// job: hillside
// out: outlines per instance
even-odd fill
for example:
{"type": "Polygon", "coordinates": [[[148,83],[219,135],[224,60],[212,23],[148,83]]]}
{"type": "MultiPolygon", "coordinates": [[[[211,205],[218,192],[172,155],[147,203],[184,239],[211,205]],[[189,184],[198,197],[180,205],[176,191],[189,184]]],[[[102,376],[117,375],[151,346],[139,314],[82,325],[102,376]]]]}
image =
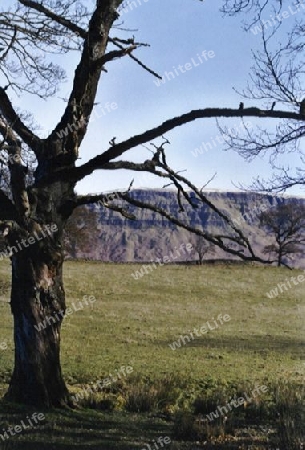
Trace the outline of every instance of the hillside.
{"type": "MultiPolygon", "coordinates": [[[[128,210],[136,216],[138,220],[130,220],[123,217],[118,213],[98,205],[94,205],[78,211],[73,220],[74,224],[71,228],[68,241],[68,256],[74,258],[86,258],[94,260],[121,262],[149,262],[167,256],[173,260],[189,261],[198,259],[195,249],[189,252],[185,250],[178,252],[179,248],[185,249],[187,244],[192,244],[195,248],[196,238],[185,230],[179,229],[167,220],[156,213],[146,210],[141,210],[129,205],[128,210]]],[[[287,197],[247,192],[237,192],[205,191],[206,197],[232,218],[236,225],[240,227],[249,238],[257,254],[262,255],[262,250],[265,245],[270,243],[270,239],[263,230],[259,228],[258,215],[264,210],[271,208],[288,199],[287,197]]],[[[138,200],[167,208],[171,215],[181,217],[188,223],[197,227],[203,226],[208,231],[224,232],[224,226],[222,222],[208,206],[199,204],[197,209],[192,209],[189,205],[185,204],[185,213],[179,213],[179,207],[175,191],[168,189],[138,189],[132,191],[132,195],[138,200]]],[[[206,259],[233,258],[217,248],[213,251],[205,255],[206,259]]],[[[304,267],[304,262],[297,256],[293,262],[293,266],[304,267]]],[[[289,197],[293,201],[305,202],[305,199],[289,197]]]]}

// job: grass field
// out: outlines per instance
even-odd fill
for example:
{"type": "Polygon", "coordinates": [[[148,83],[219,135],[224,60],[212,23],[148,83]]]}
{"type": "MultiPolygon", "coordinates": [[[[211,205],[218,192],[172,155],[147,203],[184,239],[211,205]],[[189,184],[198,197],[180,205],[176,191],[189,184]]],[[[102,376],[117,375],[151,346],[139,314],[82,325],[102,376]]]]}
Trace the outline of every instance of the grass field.
{"type": "MultiPolygon", "coordinates": [[[[160,435],[177,437],[196,408],[203,414],[225,404],[240,392],[251,392],[257,385],[264,385],[269,389],[256,406],[262,415],[262,405],[266,405],[266,417],[262,417],[262,424],[266,424],[267,416],[272,422],[272,408],[267,409],[266,404],[274,406],[279,398],[288,402],[302,391],[304,368],[305,307],[304,302],[305,282],[297,284],[271,300],[266,293],[293,276],[298,276],[302,271],[244,265],[169,266],[159,267],[136,281],[131,275],[138,267],[134,265],[122,265],[81,262],[65,262],[65,282],[67,301],[73,312],[64,322],[62,334],[62,365],[65,378],[74,395],[91,385],[94,392],[78,403],[84,407],[93,406],[94,410],[86,408],[71,412],[47,413],[46,435],[52,434],[48,446],[40,434],[32,433],[30,441],[31,449],[39,440],[39,448],[72,448],[77,445],[84,446],[77,448],[124,449],[141,448],[160,435]],[[84,295],[96,297],[96,301],[75,312],[84,295]],[[106,389],[95,390],[96,382],[107,377],[112,380],[106,389]],[[115,382],[112,378],[129,365],[133,371],[115,382]],[[89,433],[87,428],[96,429],[96,423],[103,423],[103,431],[89,433]],[[169,344],[180,339],[181,347],[173,351],[169,344]],[[230,320],[220,323],[216,317],[229,315],[230,320]],[[198,331],[204,325],[208,331],[203,334],[198,331]],[[218,328],[212,329],[213,319],[218,323],[218,328]],[[110,438],[105,445],[105,434],[110,438]]],[[[0,379],[2,394],[6,389],[13,363],[12,322],[8,303],[9,289],[9,263],[0,262],[0,308],[1,319],[0,344],[6,342],[7,349],[0,351],[0,379]]],[[[257,447],[252,442],[225,443],[224,424],[217,420],[218,430],[202,433],[197,430],[197,441],[203,445],[205,433],[207,442],[218,442],[219,448],[267,448],[266,433],[263,438],[257,430],[257,447]]],[[[166,448],[199,448],[178,440],[166,448]]],[[[20,411],[10,412],[2,417],[8,421],[13,413],[20,416],[20,411]]],[[[243,407],[233,413],[240,422],[243,407]]],[[[190,435],[194,430],[194,415],[190,435]]],[[[24,449],[27,441],[22,435],[24,449]]],[[[156,445],[147,450],[157,450],[156,445]]],[[[8,405],[1,404],[2,411],[8,405]]],[[[184,442],[188,436],[186,430],[184,442]]]]}

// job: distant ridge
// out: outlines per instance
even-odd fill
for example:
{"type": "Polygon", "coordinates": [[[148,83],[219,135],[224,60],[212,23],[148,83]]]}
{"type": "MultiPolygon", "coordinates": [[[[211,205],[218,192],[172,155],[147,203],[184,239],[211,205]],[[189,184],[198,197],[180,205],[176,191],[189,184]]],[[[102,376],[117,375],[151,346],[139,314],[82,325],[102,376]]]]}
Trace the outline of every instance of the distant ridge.
{"type": "MultiPolygon", "coordinates": [[[[178,228],[164,218],[149,210],[140,210],[130,205],[127,209],[139,219],[134,222],[123,217],[117,212],[104,208],[99,205],[90,205],[89,207],[79,208],[76,215],[71,222],[83,221],[80,233],[71,232],[68,237],[68,256],[74,258],[119,262],[150,262],[169,254],[180,244],[195,243],[195,237],[185,230],[178,228]]],[[[240,225],[244,232],[250,239],[257,254],[262,255],[262,248],[271,241],[264,231],[260,229],[257,216],[263,209],[272,208],[280,202],[290,201],[305,202],[305,198],[295,196],[255,193],[256,192],[211,190],[205,189],[203,194],[240,225]]],[[[142,201],[165,207],[173,215],[179,215],[179,209],[176,192],[172,189],[143,188],[131,190],[131,195],[135,198],[142,201]]],[[[185,209],[187,214],[182,218],[193,226],[202,227],[211,232],[224,232],[222,223],[212,210],[206,206],[201,204],[195,210],[186,203],[185,209]]],[[[220,259],[233,258],[216,247],[214,254],[206,254],[206,259],[220,259]]],[[[198,259],[198,254],[194,251],[185,255],[181,260],[193,260],[198,259]]],[[[304,261],[296,258],[293,262],[294,266],[305,267],[304,261]]],[[[115,189],[119,192],[123,190],[115,189]]]]}

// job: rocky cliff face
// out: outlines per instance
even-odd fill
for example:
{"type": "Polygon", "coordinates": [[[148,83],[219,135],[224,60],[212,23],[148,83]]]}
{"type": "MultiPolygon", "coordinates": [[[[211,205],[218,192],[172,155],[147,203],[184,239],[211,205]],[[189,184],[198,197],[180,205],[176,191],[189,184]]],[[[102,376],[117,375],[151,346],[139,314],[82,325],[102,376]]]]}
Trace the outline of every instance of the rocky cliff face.
{"type": "MultiPolygon", "coordinates": [[[[74,257],[105,261],[126,262],[149,262],[172,255],[172,261],[176,255],[175,261],[187,261],[199,259],[195,249],[198,244],[195,236],[184,230],[178,228],[166,219],[154,212],[129,206],[128,210],[136,216],[137,220],[133,221],[123,217],[117,212],[104,208],[99,205],[94,205],[83,210],[85,220],[75,216],[72,221],[82,224],[76,226],[76,232],[71,232],[68,238],[74,249],[74,257]],[[186,244],[193,244],[193,250],[186,250],[186,244]],[[77,233],[77,227],[81,228],[81,233],[77,233]],[[91,218],[88,225],[88,213],[91,218]]],[[[263,211],[273,207],[284,201],[283,197],[245,192],[226,192],[206,191],[205,196],[234,221],[235,225],[241,228],[251,241],[256,252],[261,255],[264,246],[270,243],[271,238],[259,226],[258,215],[263,211]]],[[[211,208],[196,201],[198,208],[194,209],[185,203],[185,213],[180,213],[176,194],[174,190],[140,189],[132,191],[133,197],[144,202],[163,207],[172,215],[183,219],[184,223],[213,232],[221,233],[225,232],[223,221],[214,213],[211,208]]],[[[205,259],[233,258],[215,247],[205,255],[205,259]]],[[[301,266],[302,262],[299,255],[294,261],[294,265],[301,266]]],[[[305,200],[289,198],[293,201],[301,201],[305,203],[305,200]]],[[[83,215],[79,208],[77,215],[83,215]]]]}

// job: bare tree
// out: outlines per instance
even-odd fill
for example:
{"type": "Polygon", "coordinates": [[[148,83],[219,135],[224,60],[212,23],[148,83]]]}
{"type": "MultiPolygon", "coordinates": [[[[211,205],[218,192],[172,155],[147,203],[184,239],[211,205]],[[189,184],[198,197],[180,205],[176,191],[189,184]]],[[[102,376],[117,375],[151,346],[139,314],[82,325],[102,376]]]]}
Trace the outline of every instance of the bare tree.
{"type": "MultiPolygon", "coordinates": [[[[284,5],[284,2],[275,0],[224,0],[223,13],[233,16],[238,14],[246,16],[245,30],[256,34],[258,39],[261,38],[261,49],[253,54],[253,64],[250,75],[250,80],[246,89],[237,90],[242,97],[266,106],[272,111],[283,107],[291,111],[299,112],[301,117],[305,118],[304,53],[305,41],[304,37],[305,23],[303,19],[304,5],[302,1],[297,1],[290,5],[284,5]],[[279,44],[278,33],[288,16],[291,26],[287,32],[286,40],[281,39],[279,44]]],[[[304,121],[295,121],[283,117],[273,129],[268,123],[268,127],[258,127],[254,129],[245,128],[243,133],[233,135],[226,127],[219,126],[225,136],[229,148],[234,149],[246,159],[250,161],[255,157],[267,154],[275,173],[268,181],[258,177],[252,184],[250,188],[254,190],[269,192],[282,192],[292,187],[305,185],[305,172],[304,165],[305,159],[301,144],[305,133],[304,121]],[[288,167],[280,161],[283,153],[295,153],[299,158],[299,163],[294,168],[288,167]]]]}
{"type": "Polygon", "coordinates": [[[197,119],[240,117],[251,117],[290,120],[293,136],[303,130],[304,116],[292,108],[285,110],[272,110],[253,107],[240,109],[210,108],[195,110],[167,120],[163,123],[121,142],[111,139],[108,148],[99,150],[99,154],[84,164],[75,166],[94,106],[101,75],[107,65],[120,58],[128,57],[152,76],[159,76],[135,56],[136,50],[143,45],[132,38],[120,39],[113,34],[123,0],[96,0],[91,9],[79,0],[47,0],[43,2],[28,0],[20,0],[9,8],[1,7],[0,45],[3,49],[0,58],[0,72],[7,85],[0,88],[0,132],[2,136],[1,155],[6,168],[8,191],[0,190],[0,227],[11,249],[12,273],[11,308],[14,320],[15,364],[7,396],[9,400],[31,404],[57,407],[69,403],[69,394],[62,376],[60,361],[60,329],[65,310],[65,295],[62,277],[62,268],[64,259],[63,236],[65,226],[74,209],[81,205],[102,201],[104,207],[118,211],[126,217],[134,219],[128,210],[128,204],[151,210],[224,250],[245,260],[264,261],[256,256],[248,239],[234,224],[224,211],[211,203],[201,190],[183,176],[170,168],[167,162],[165,150],[166,138],[158,143],[151,158],[141,163],[117,159],[130,150],[161,137],[170,130],[197,119]],[[130,189],[111,198],[102,194],[77,197],[75,187],[78,182],[98,170],[109,171],[119,169],[148,172],[173,184],[177,189],[177,200],[180,212],[174,216],[161,207],[137,200],[130,189]],[[65,77],[63,69],[52,62],[53,53],[67,53],[77,51],[81,54],[73,77],[71,90],[64,113],[47,138],[40,138],[32,121],[14,108],[11,99],[11,91],[36,95],[46,99],[54,94],[65,77]],[[193,228],[183,214],[186,203],[195,207],[201,201],[226,224],[228,232],[210,233],[201,228],[193,228]],[[39,324],[52,315],[55,321],[41,331],[37,330],[39,324]],[[35,170],[33,179],[27,175],[31,163],[35,170]]]}
{"type": "Polygon", "coordinates": [[[194,250],[198,256],[198,264],[201,265],[203,264],[203,260],[205,255],[209,253],[214,253],[215,249],[215,246],[209,242],[208,242],[200,236],[199,237],[198,235],[193,237],[192,241],[194,250]]]}
{"type": "Polygon", "coordinates": [[[265,246],[264,251],[266,253],[276,255],[277,265],[279,266],[284,265],[288,267],[287,259],[290,259],[294,255],[304,253],[305,237],[305,207],[303,203],[297,202],[289,202],[287,203],[280,203],[275,207],[261,213],[259,217],[260,224],[268,233],[268,235],[274,242],[265,246]]]}

